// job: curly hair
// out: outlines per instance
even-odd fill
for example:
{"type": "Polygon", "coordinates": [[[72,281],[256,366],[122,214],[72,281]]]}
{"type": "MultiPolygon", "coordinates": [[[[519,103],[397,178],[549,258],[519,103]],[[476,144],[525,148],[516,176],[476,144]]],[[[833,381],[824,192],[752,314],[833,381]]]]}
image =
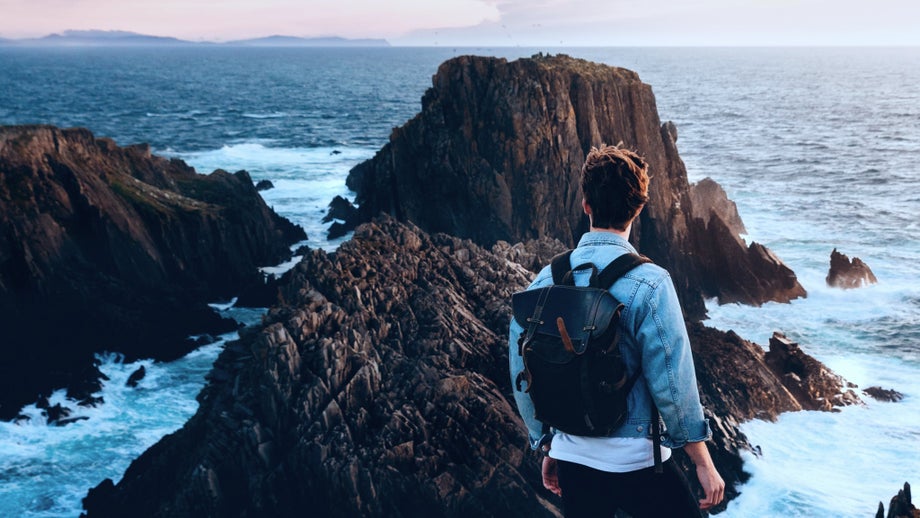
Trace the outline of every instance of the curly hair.
{"type": "Polygon", "coordinates": [[[582,192],[586,202],[591,207],[592,226],[596,228],[612,228],[623,231],[639,213],[649,199],[648,194],[649,179],[648,172],[648,164],[635,152],[614,146],[603,146],[599,148],[593,147],[587,156],[582,170],[581,181],[582,192]]]}

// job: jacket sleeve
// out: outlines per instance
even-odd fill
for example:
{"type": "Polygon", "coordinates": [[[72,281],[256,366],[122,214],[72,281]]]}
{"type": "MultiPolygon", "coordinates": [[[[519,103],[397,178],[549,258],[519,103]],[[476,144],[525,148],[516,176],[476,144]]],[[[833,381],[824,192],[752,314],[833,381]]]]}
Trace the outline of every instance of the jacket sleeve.
{"type": "Polygon", "coordinates": [[[666,428],[663,445],[673,448],[681,447],[688,442],[698,442],[706,440],[712,435],[700,401],[690,343],[675,288],[669,275],[664,274],[649,288],[646,302],[643,306],[645,313],[639,325],[639,341],[642,345],[642,368],[649,390],[663,420],[666,428]]]}

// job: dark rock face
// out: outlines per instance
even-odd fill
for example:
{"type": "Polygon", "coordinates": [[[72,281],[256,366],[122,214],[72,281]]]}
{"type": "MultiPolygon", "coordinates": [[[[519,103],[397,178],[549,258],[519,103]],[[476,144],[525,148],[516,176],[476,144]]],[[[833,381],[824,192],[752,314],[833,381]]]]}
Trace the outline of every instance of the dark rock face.
{"type": "Polygon", "coordinates": [[[891,499],[887,516],[884,512],[884,507],[881,501],[875,518],[920,518],[920,509],[917,509],[912,503],[910,486],[906,481],[902,490],[899,490],[898,494],[891,499]]]}
{"type": "MultiPolygon", "coordinates": [[[[355,237],[331,254],[314,250],[282,280],[282,304],[271,309],[262,330],[248,330],[221,354],[199,399],[202,407],[182,430],[165,438],[134,462],[117,486],[106,480],[83,500],[89,516],[301,516],[306,508],[315,516],[559,516],[558,500],[540,487],[539,460],[526,446],[526,429],[514,410],[508,373],[507,340],[511,293],[528,285],[533,274],[508,257],[528,255],[504,244],[495,254],[467,241],[441,234],[430,236],[413,226],[382,217],[357,229],[355,237]]],[[[810,407],[797,399],[765,360],[763,349],[737,337],[692,324],[691,333],[704,402],[709,407],[715,438],[710,448],[726,481],[745,480],[738,451],[753,448],[736,426],[751,417],[773,419],[779,412],[810,407]]],[[[842,388],[810,382],[816,389],[808,397],[829,399],[842,388]]],[[[528,244],[532,251],[555,245],[545,242],[528,244]]],[[[802,371],[807,381],[814,371],[802,371]]]]}
{"type": "Polygon", "coordinates": [[[858,288],[872,284],[876,284],[878,280],[869,267],[861,259],[854,257],[852,261],[844,254],[839,253],[836,248],[832,252],[830,258],[830,265],[829,272],[826,279],[828,286],[846,289],[858,288]]]}
{"type": "Polygon", "coordinates": [[[257,182],[255,188],[256,186],[256,190],[261,191],[269,190],[274,188],[274,187],[273,183],[269,180],[262,180],[258,182],[257,182]]]}
{"type": "Polygon", "coordinates": [[[718,297],[720,301],[758,304],[770,300],[787,301],[805,294],[792,271],[761,245],[746,247],[725,222],[695,221],[694,213],[710,214],[712,207],[693,207],[686,169],[676,150],[676,127],[660,122],[652,89],[633,72],[561,56],[547,57],[540,55],[508,63],[505,59],[464,56],[443,63],[422,101],[423,111],[405,125],[394,130],[387,145],[372,159],[352,169],[347,185],[357,192],[357,202],[364,221],[381,212],[415,223],[428,232],[447,232],[488,247],[500,240],[512,243],[548,236],[571,247],[588,227],[580,206],[579,178],[584,159],[591,146],[620,142],[644,156],[651,168],[650,201],[634,229],[633,240],[640,250],[672,273],[686,314],[695,319],[705,315],[703,297],[718,297]],[[733,266],[727,276],[724,265],[733,266]]]}
{"type": "Polygon", "coordinates": [[[719,217],[722,221],[734,235],[746,234],[747,232],[743,222],[738,212],[736,204],[728,198],[726,193],[718,183],[712,179],[708,177],[690,186],[690,195],[692,202],[692,214],[694,218],[701,219],[708,225],[712,217],[719,217]]]}
{"type": "Polygon", "coordinates": [[[357,208],[350,202],[346,199],[340,196],[336,196],[329,204],[329,211],[322,221],[323,223],[327,223],[335,219],[340,220],[333,223],[328,232],[327,239],[334,239],[343,236],[348,232],[354,230],[359,223],[360,215],[357,208]]]}
{"type": "Polygon", "coordinates": [[[0,417],[9,418],[23,404],[54,387],[74,385],[83,380],[80,365],[91,365],[93,351],[120,350],[129,358],[143,355],[166,360],[185,353],[184,337],[192,331],[228,331],[234,325],[215,316],[204,302],[228,297],[246,286],[263,282],[256,266],[276,263],[289,256],[288,244],[304,238],[303,230],[272,212],[259,197],[247,172],[199,175],[183,162],[152,156],[148,146],[117,147],[111,140],[95,138],[89,131],[42,126],[0,127],[0,283],[0,326],[4,331],[0,369],[0,417]]]}

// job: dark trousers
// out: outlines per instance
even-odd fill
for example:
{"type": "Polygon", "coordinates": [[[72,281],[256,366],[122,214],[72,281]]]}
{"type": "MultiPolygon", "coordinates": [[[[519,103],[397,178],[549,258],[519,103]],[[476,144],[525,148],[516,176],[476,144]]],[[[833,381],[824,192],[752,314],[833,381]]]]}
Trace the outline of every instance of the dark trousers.
{"type": "Polygon", "coordinates": [[[601,471],[575,463],[558,460],[557,471],[563,501],[565,518],[613,518],[618,508],[635,518],[666,518],[701,517],[697,499],[692,494],[685,476],[671,459],[663,463],[663,473],[656,474],[653,467],[626,473],[613,473],[601,471]]]}

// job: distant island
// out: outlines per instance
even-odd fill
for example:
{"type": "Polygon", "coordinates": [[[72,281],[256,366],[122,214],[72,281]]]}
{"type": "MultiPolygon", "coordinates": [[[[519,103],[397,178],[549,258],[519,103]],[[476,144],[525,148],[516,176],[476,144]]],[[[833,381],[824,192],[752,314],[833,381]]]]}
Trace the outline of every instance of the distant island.
{"type": "Polygon", "coordinates": [[[385,39],[350,39],[339,37],[318,37],[308,38],[280,35],[249,39],[236,40],[227,42],[198,42],[169,37],[148,35],[125,31],[69,30],[59,34],[57,33],[38,38],[12,39],[0,38],[0,46],[173,46],[247,46],[270,47],[387,47],[391,45],[385,39]]]}

